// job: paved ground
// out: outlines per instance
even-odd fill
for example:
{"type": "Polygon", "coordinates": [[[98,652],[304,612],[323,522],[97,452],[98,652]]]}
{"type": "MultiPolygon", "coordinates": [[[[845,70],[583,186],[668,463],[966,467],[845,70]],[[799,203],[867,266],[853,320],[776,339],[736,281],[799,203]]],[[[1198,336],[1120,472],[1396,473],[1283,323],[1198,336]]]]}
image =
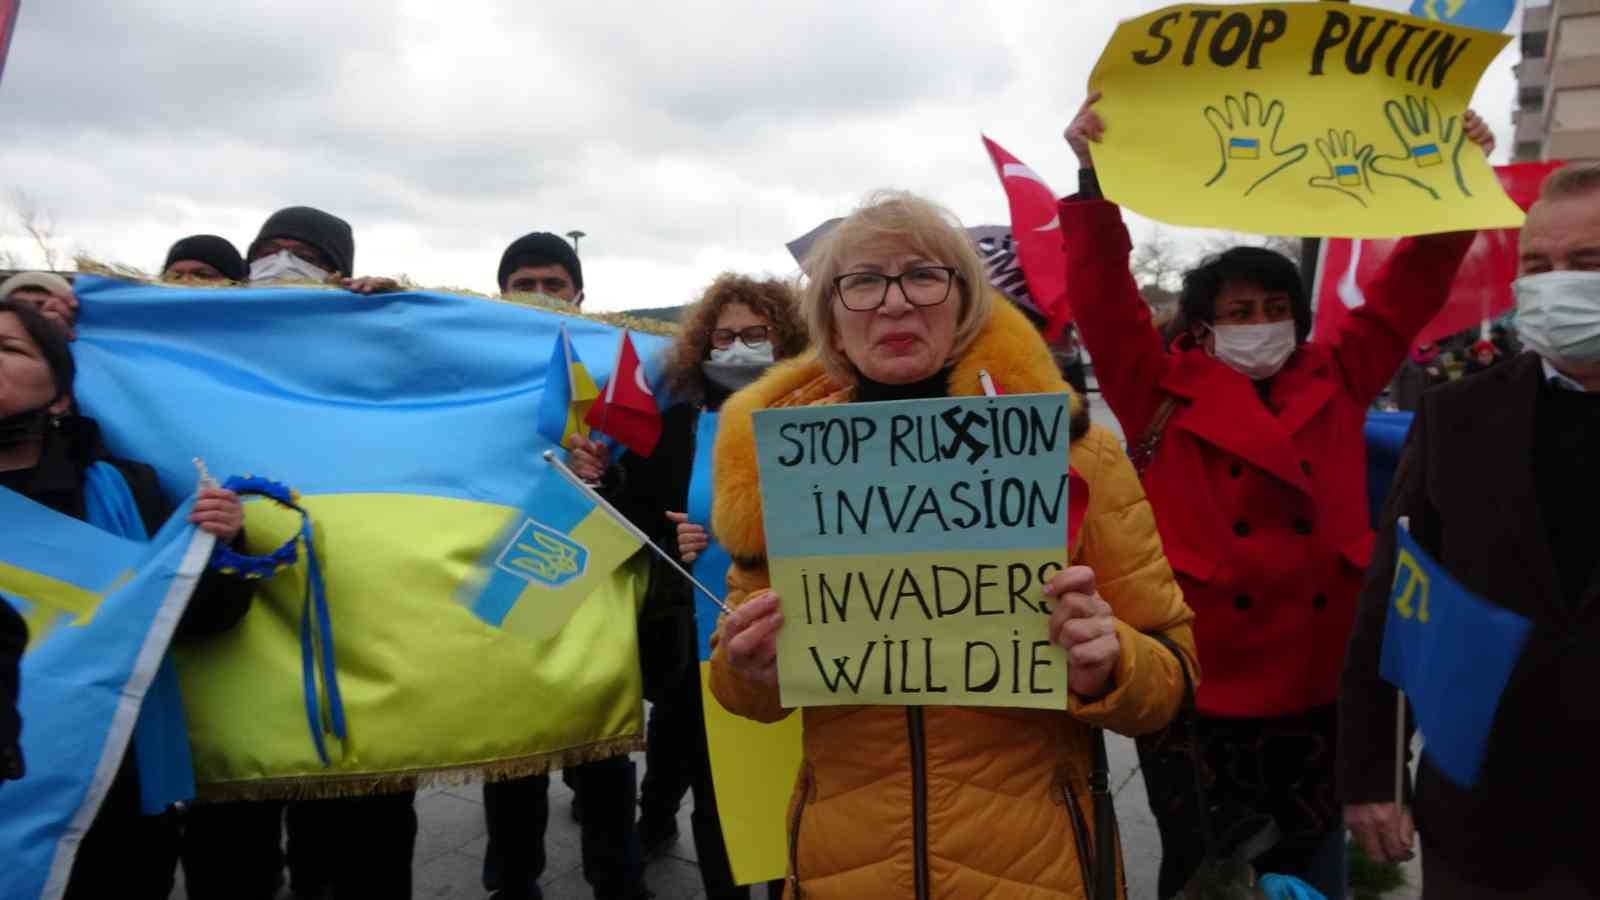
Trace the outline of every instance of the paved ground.
{"type": "MultiPolygon", "coordinates": [[[[485,895],[479,879],[486,838],[479,785],[422,791],[417,802],[420,823],[416,854],[415,897],[419,900],[481,900],[485,895]]],[[[1160,855],[1159,837],[1149,809],[1132,742],[1112,735],[1108,748],[1126,868],[1129,875],[1129,900],[1157,900],[1156,881],[1160,855]]],[[[580,870],[578,825],[570,817],[571,792],[559,778],[553,778],[550,826],[547,838],[548,869],[542,882],[549,900],[584,900],[592,896],[580,870]]],[[[667,856],[651,864],[646,873],[647,882],[660,900],[689,900],[703,897],[688,820],[692,800],[687,800],[680,814],[680,841],[667,856]]],[[[1095,395],[1092,413],[1094,420],[1122,433],[1095,395]]],[[[1386,900],[1410,900],[1421,894],[1411,889],[1391,893],[1386,900]]],[[[638,770],[643,772],[643,755],[635,754],[638,770]]],[[[1421,884],[1413,863],[1411,884],[1421,884]]],[[[174,898],[187,900],[181,885],[174,898]]]]}
{"type": "MultiPolygon", "coordinates": [[[[421,791],[417,803],[420,824],[416,853],[415,899],[427,900],[481,900],[480,873],[486,839],[479,785],[421,791]]],[[[1156,877],[1160,855],[1159,838],[1148,807],[1142,778],[1138,777],[1136,756],[1131,741],[1113,736],[1108,748],[1126,868],[1129,875],[1129,900],[1157,900],[1156,877]]],[[[550,827],[547,837],[548,869],[542,882],[549,900],[585,900],[592,896],[580,870],[578,825],[569,816],[571,793],[559,778],[553,778],[550,827]]],[[[651,864],[646,873],[647,882],[660,900],[693,900],[702,896],[688,817],[693,800],[686,800],[680,819],[681,839],[666,857],[651,864]]],[[[1421,893],[1409,889],[1391,894],[1385,900],[1411,900],[1421,893]]],[[[180,884],[175,900],[187,900],[180,884]]],[[[1420,878],[1413,871],[1410,883],[1420,885],[1420,878]]],[[[642,772],[643,754],[634,756],[642,772]]]]}

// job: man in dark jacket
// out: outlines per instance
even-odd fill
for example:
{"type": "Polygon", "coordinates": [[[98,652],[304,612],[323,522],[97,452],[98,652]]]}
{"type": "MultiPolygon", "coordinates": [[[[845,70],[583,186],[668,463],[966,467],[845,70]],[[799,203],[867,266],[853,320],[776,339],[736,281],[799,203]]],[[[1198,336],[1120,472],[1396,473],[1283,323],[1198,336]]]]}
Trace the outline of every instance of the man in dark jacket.
{"type": "Polygon", "coordinates": [[[1467,589],[1532,621],[1534,628],[1500,701],[1479,780],[1470,789],[1445,780],[1423,752],[1415,794],[1416,828],[1422,835],[1425,898],[1600,897],[1600,864],[1587,829],[1573,826],[1572,813],[1600,805],[1588,738],[1600,733],[1600,708],[1592,695],[1600,676],[1600,568],[1596,564],[1593,519],[1600,502],[1600,305],[1600,165],[1566,167],[1550,175],[1521,232],[1520,277],[1515,285],[1525,353],[1478,376],[1436,388],[1423,397],[1384,517],[1386,523],[1370,568],[1344,671],[1340,707],[1339,785],[1349,826],[1373,858],[1399,860],[1412,855],[1412,817],[1394,798],[1396,690],[1378,676],[1394,564],[1396,522],[1408,516],[1411,536],[1467,589]]]}
{"type": "MultiPolygon", "coordinates": [[[[625,755],[569,767],[564,773],[574,792],[574,814],[580,817],[582,869],[598,900],[630,900],[647,895],[642,880],[642,860],[634,827],[635,767],[625,755]]],[[[488,840],[483,864],[483,883],[496,900],[535,900],[544,896],[538,882],[546,867],[545,840],[549,814],[549,774],[485,783],[483,793],[488,840]]],[[[496,275],[502,293],[541,293],[572,304],[580,304],[583,283],[582,268],[575,251],[562,238],[547,232],[533,232],[512,242],[503,253],[496,275]]]]}

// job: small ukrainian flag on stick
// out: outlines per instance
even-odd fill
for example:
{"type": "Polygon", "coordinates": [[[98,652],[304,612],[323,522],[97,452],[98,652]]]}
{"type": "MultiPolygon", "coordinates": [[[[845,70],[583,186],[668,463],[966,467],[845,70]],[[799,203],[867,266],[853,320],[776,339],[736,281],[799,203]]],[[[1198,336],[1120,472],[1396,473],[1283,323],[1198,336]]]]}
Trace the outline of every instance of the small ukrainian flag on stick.
{"type": "Polygon", "coordinates": [[[573,346],[564,324],[560,330],[546,373],[545,391],[540,409],[538,427],[540,433],[561,447],[567,447],[572,435],[589,435],[589,427],[585,422],[586,415],[601,393],[573,346]]]}
{"type": "Polygon", "coordinates": [[[521,509],[481,559],[477,576],[468,580],[460,599],[478,618],[491,625],[538,641],[558,634],[582,602],[641,547],[647,547],[726,611],[727,607],[591,487],[585,484],[550,450],[542,455],[548,466],[537,476],[521,509]]]}

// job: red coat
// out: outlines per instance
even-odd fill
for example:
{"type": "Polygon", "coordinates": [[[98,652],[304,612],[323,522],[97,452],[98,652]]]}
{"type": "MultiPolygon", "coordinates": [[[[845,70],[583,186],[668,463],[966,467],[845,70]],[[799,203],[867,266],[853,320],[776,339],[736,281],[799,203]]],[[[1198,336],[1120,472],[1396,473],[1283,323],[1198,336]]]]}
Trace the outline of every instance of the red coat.
{"type": "Polygon", "coordinates": [[[1166,395],[1181,399],[1143,480],[1168,556],[1196,618],[1195,631],[1203,672],[1197,704],[1204,715],[1258,717],[1299,713],[1336,700],[1345,651],[1371,549],[1363,432],[1366,410],[1392,376],[1414,338],[1446,302],[1454,273],[1472,240],[1470,233],[1431,236],[1403,241],[1368,294],[1368,303],[1347,316],[1340,331],[1300,346],[1273,382],[1270,396],[1276,415],[1262,403],[1251,381],[1185,340],[1168,352],[1129,271],[1130,241],[1117,206],[1102,200],[1066,200],[1060,206],[1073,312],[1105,399],[1123,426],[1129,445],[1138,443],[1166,395]]]}

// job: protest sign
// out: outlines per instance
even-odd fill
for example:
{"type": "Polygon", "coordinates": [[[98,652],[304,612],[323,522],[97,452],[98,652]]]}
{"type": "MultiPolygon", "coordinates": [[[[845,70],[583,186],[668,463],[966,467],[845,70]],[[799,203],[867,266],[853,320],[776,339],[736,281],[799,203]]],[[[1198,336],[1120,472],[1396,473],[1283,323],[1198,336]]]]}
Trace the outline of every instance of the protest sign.
{"type": "Polygon", "coordinates": [[[1505,36],[1358,6],[1340,4],[1287,3],[1227,6],[1189,5],[1171,7],[1120,24],[1091,76],[1090,88],[1105,95],[1096,107],[1106,122],[1105,140],[1092,151],[1105,196],[1131,209],[1166,222],[1269,234],[1371,238],[1478,228],[1519,228],[1524,214],[1504,193],[1483,154],[1465,135],[1463,115],[1482,72],[1509,39],[1505,36]]]}
{"type": "Polygon", "coordinates": [[[841,405],[760,411],[754,417],[770,573],[786,619],[777,644],[780,687],[784,706],[853,704],[968,705],[1061,709],[1066,705],[1067,659],[1047,638],[1050,606],[1042,585],[1063,567],[1066,554],[1069,418],[1065,393],[841,405]]]}

